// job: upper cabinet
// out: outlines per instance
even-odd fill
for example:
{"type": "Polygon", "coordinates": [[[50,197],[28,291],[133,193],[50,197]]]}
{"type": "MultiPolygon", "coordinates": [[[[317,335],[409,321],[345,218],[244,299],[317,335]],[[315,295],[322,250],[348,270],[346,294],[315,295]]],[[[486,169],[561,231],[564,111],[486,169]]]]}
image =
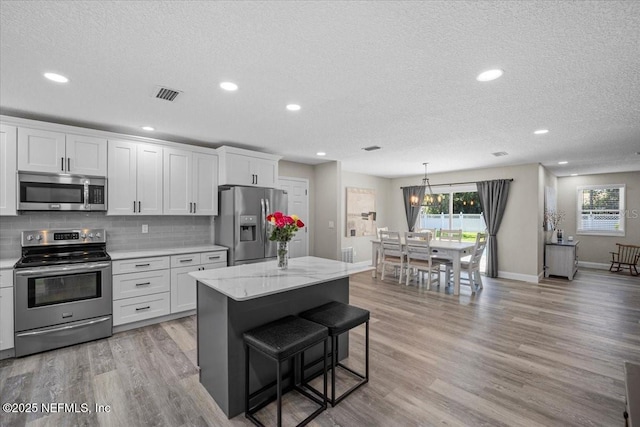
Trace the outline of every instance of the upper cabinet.
{"type": "Polygon", "coordinates": [[[122,140],[110,140],[108,144],[109,163],[108,168],[108,215],[163,215],[163,196],[162,192],[163,176],[163,148],[158,145],[122,140]]]}
{"type": "Polygon", "coordinates": [[[163,202],[165,215],[217,215],[218,157],[213,149],[201,152],[177,149],[166,148],[164,154],[164,187],[163,202]]]}
{"type": "Polygon", "coordinates": [[[107,139],[87,136],[20,127],[18,131],[18,170],[23,171],[51,173],[64,173],[89,176],[107,176],[107,139]]]}
{"type": "Polygon", "coordinates": [[[16,205],[17,201],[16,189],[17,145],[17,127],[0,124],[0,215],[17,215],[16,205]]]}
{"type": "Polygon", "coordinates": [[[277,188],[278,182],[278,162],[281,156],[278,156],[246,150],[224,146],[217,149],[220,159],[220,164],[219,185],[240,185],[260,187],[277,188]]]}

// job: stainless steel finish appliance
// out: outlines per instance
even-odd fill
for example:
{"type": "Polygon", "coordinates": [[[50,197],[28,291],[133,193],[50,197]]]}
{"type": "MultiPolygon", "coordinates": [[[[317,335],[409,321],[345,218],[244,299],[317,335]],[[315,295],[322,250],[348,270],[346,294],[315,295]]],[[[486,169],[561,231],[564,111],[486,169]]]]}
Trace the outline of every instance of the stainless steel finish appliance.
{"type": "Polygon", "coordinates": [[[236,186],[232,187],[221,187],[219,191],[219,200],[220,214],[215,220],[215,243],[229,248],[228,259],[229,266],[263,261],[275,258],[277,254],[275,242],[269,240],[270,229],[267,225],[266,216],[270,213],[278,211],[286,213],[288,204],[288,196],[286,191],[267,188],[236,186]]]}
{"type": "Polygon", "coordinates": [[[106,251],[106,238],[104,229],[74,229],[70,230],[39,230],[22,232],[22,256],[14,268],[14,305],[15,353],[16,357],[101,338],[112,336],[112,277],[111,260],[106,251]]]}
{"type": "Polygon", "coordinates": [[[28,173],[18,173],[19,184],[18,193],[18,209],[25,211],[35,210],[42,211],[51,211],[55,210],[66,211],[106,211],[106,179],[97,177],[85,177],[65,175],[43,175],[28,173]]]}

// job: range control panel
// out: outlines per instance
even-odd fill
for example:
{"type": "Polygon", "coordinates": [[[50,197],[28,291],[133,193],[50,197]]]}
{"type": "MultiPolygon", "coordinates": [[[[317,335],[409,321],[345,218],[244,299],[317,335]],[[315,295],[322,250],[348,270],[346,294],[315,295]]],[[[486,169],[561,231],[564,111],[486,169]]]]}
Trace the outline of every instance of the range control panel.
{"type": "Polygon", "coordinates": [[[94,243],[106,243],[106,233],[104,229],[73,229],[71,230],[39,230],[23,231],[21,234],[21,241],[22,247],[27,247],[49,245],[68,245],[94,243]]]}

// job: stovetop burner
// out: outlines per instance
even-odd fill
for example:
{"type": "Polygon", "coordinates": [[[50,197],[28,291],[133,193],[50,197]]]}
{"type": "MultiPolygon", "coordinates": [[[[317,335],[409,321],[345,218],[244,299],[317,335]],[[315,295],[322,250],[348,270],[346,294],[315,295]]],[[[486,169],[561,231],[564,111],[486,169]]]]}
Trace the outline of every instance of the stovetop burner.
{"type": "Polygon", "coordinates": [[[16,263],[15,268],[38,267],[54,265],[84,263],[85,262],[110,261],[110,257],[106,251],[106,238],[104,229],[76,229],[72,230],[48,230],[26,231],[22,232],[22,258],[16,263]]]}

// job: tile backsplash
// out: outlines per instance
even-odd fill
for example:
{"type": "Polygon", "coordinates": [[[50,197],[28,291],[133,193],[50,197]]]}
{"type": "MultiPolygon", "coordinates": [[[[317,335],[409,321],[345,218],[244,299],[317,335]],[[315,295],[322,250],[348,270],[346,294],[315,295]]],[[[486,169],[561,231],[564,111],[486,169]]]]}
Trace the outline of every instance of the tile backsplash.
{"type": "Polygon", "coordinates": [[[12,217],[0,216],[0,259],[16,258],[20,257],[20,240],[21,232],[25,230],[50,229],[105,228],[107,235],[107,251],[167,248],[175,248],[210,244],[214,243],[213,226],[214,217],[208,216],[108,216],[103,212],[86,213],[76,212],[26,212],[20,215],[12,217]],[[148,225],[148,233],[144,234],[141,231],[143,223],[148,225]]]}

